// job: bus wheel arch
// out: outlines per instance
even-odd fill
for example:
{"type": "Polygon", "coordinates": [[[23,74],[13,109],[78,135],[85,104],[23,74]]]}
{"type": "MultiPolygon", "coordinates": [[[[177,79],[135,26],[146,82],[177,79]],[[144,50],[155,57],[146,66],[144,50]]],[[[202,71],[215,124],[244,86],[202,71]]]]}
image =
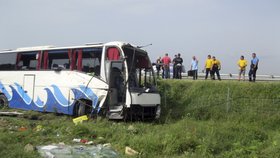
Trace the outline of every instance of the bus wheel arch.
{"type": "Polygon", "coordinates": [[[3,108],[7,108],[9,104],[8,100],[4,94],[2,93],[0,93],[0,108],[2,109],[3,108]]]}
{"type": "Polygon", "coordinates": [[[91,101],[86,99],[80,99],[78,100],[77,100],[74,106],[73,113],[74,116],[81,116],[89,114],[92,108],[91,105],[91,101]]]}

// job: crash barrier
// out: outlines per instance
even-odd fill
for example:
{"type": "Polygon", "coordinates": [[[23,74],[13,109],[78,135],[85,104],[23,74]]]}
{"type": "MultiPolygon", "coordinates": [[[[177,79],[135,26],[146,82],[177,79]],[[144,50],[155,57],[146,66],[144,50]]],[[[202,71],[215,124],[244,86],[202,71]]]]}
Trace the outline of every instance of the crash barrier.
{"type": "MultiPolygon", "coordinates": [[[[256,80],[261,81],[280,81],[280,76],[276,75],[256,75],[256,80]]],[[[238,78],[238,74],[234,74],[228,73],[230,74],[220,74],[222,80],[237,80],[238,78]]],[[[182,79],[193,79],[192,75],[189,75],[192,73],[182,73],[182,79]]],[[[205,73],[198,73],[198,79],[205,79],[205,73]]],[[[245,75],[245,80],[248,80],[248,75],[245,75]]],[[[209,73],[208,79],[211,79],[209,73]]],[[[172,79],[172,75],[170,75],[171,77],[172,79]]]]}

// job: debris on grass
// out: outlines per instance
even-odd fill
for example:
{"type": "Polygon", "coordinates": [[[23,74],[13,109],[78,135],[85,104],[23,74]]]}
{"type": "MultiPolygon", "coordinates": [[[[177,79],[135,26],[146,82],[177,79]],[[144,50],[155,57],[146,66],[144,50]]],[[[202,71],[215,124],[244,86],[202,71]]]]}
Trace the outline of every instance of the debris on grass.
{"type": "Polygon", "coordinates": [[[88,145],[92,145],[95,143],[92,141],[90,141],[86,139],[79,139],[75,138],[71,141],[78,143],[82,143],[88,145]]]}
{"type": "Polygon", "coordinates": [[[106,157],[115,158],[119,157],[118,153],[110,147],[104,147],[103,145],[99,144],[100,145],[92,146],[80,146],[74,145],[76,146],[60,145],[56,145],[38,146],[37,148],[41,156],[47,158],[53,158],[76,157],[90,157],[97,158],[106,157]]]}
{"type": "Polygon", "coordinates": [[[139,154],[140,153],[135,150],[127,146],[125,148],[125,154],[130,156],[134,156],[139,154]]]}
{"type": "Polygon", "coordinates": [[[127,129],[130,133],[135,134],[139,133],[138,132],[136,128],[132,125],[129,125],[128,129],[127,129]]]}
{"type": "Polygon", "coordinates": [[[21,132],[28,130],[27,129],[26,127],[25,127],[21,127],[17,130],[21,132]]]}
{"type": "Polygon", "coordinates": [[[34,129],[34,131],[39,132],[43,130],[43,126],[41,125],[37,125],[34,129]]]}
{"type": "Polygon", "coordinates": [[[81,140],[81,139],[74,138],[73,141],[74,142],[75,142],[79,143],[81,140]]]}
{"type": "Polygon", "coordinates": [[[87,121],[88,119],[87,115],[84,115],[73,119],[73,123],[76,125],[83,122],[83,121],[87,121]]]}
{"type": "Polygon", "coordinates": [[[33,152],[34,150],[34,149],[33,145],[29,144],[27,144],[26,146],[25,144],[24,151],[27,152],[33,152]]]}
{"type": "Polygon", "coordinates": [[[15,111],[13,112],[0,112],[0,116],[17,116],[22,115],[25,113],[20,113],[15,111]]]}

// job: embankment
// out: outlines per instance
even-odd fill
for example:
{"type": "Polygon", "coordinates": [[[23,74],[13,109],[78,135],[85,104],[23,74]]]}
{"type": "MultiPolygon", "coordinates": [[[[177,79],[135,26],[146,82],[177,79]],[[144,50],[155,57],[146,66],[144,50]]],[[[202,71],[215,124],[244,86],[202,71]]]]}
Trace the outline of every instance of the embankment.
{"type": "Polygon", "coordinates": [[[280,82],[258,82],[254,83],[233,81],[198,81],[176,80],[163,80],[158,82],[158,87],[159,87],[162,99],[162,119],[176,120],[186,116],[190,116],[200,120],[215,119],[220,119],[232,117],[238,118],[242,115],[258,114],[258,118],[260,118],[267,114],[272,115],[280,113],[280,82]]]}

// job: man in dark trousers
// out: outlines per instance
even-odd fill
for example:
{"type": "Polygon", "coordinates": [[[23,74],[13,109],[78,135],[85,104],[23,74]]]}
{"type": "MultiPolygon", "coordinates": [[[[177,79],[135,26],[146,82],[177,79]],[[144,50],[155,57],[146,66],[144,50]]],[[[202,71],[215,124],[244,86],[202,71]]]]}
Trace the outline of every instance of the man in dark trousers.
{"type": "Polygon", "coordinates": [[[193,73],[193,80],[197,80],[198,74],[198,61],[196,57],[194,56],[192,57],[191,66],[191,70],[193,73]]]}
{"type": "Polygon", "coordinates": [[[255,82],[256,78],[256,74],[258,67],[259,60],[256,55],[256,53],[252,53],[252,58],[250,67],[249,76],[249,81],[251,82],[255,82]]]}
{"type": "Polygon", "coordinates": [[[219,70],[220,72],[221,66],[221,65],[220,61],[215,58],[215,56],[213,56],[212,59],[212,66],[211,70],[212,74],[212,80],[215,80],[215,73],[217,76],[218,80],[221,80],[219,70]]]}
{"type": "Polygon", "coordinates": [[[205,79],[209,78],[208,77],[209,72],[210,74],[212,79],[212,74],[211,70],[212,66],[212,62],[211,55],[208,55],[206,60],[205,63],[205,73],[206,71],[205,79]]]}
{"type": "Polygon", "coordinates": [[[177,55],[178,54],[174,55],[174,57],[172,61],[173,67],[173,79],[176,78],[176,72],[177,74],[176,69],[176,65],[175,60],[177,59],[177,55]]]}
{"type": "Polygon", "coordinates": [[[175,74],[175,78],[180,79],[182,79],[182,74],[181,76],[182,72],[182,68],[183,58],[182,60],[181,55],[182,54],[178,53],[177,58],[174,59],[175,71],[174,70],[175,74]]]}

